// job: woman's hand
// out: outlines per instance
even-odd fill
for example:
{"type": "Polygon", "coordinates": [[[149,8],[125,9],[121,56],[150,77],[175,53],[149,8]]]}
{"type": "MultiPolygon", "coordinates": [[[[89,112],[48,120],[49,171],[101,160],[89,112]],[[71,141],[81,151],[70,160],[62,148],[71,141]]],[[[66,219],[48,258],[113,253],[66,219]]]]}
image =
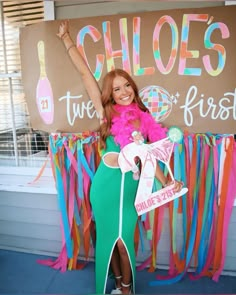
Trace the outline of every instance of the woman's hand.
{"type": "Polygon", "coordinates": [[[184,183],[181,181],[173,180],[175,181],[166,182],[168,183],[164,186],[166,187],[174,183],[174,191],[175,193],[179,192],[182,188],[184,183]]]}
{"type": "Polygon", "coordinates": [[[57,35],[57,36],[63,40],[66,35],[69,34],[69,23],[68,21],[64,21],[60,24],[59,29],[57,35]]]}

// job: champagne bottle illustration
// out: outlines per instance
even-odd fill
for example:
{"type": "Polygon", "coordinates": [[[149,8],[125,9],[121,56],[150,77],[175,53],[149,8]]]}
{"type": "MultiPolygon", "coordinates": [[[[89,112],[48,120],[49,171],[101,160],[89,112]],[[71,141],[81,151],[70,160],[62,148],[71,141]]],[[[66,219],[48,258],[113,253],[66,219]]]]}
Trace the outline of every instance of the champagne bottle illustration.
{"type": "Polygon", "coordinates": [[[44,123],[49,124],[47,125],[52,124],[54,117],[54,105],[52,88],[50,83],[47,77],[46,71],[45,60],[45,50],[44,41],[40,40],[37,45],[38,52],[38,56],[40,68],[40,75],[37,86],[36,93],[36,100],[39,113],[44,123]]]}

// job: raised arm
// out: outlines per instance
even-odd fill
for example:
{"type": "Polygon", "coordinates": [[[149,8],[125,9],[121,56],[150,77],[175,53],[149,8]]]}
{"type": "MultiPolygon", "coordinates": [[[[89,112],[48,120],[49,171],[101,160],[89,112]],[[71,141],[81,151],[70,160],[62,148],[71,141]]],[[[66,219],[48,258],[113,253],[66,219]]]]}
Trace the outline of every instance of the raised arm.
{"type": "Polygon", "coordinates": [[[96,110],[99,116],[101,122],[103,118],[103,109],[101,101],[101,91],[97,82],[86,63],[80,53],[73,41],[69,33],[69,25],[68,21],[65,21],[60,24],[59,29],[57,36],[62,40],[73,63],[78,70],[81,76],[83,83],[88,94],[93,103],[96,110]]]}

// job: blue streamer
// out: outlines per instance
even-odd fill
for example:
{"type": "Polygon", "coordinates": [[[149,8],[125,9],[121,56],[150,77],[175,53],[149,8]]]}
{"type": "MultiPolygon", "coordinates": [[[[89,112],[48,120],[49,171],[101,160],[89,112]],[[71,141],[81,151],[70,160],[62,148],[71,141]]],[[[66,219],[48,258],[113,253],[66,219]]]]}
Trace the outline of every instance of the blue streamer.
{"type": "Polygon", "coordinates": [[[143,253],[145,247],[144,246],[144,241],[142,227],[140,220],[138,220],[138,225],[140,236],[141,249],[143,253]]]}
{"type": "Polygon", "coordinates": [[[70,228],[68,219],[67,210],[66,206],[64,193],[63,180],[60,172],[58,167],[56,166],[55,172],[56,174],[56,181],[58,196],[59,209],[60,209],[62,217],[62,221],[63,225],[65,240],[67,252],[68,257],[71,258],[73,257],[72,242],[70,235],[70,228]]]}
{"type": "MultiPolygon", "coordinates": [[[[197,201],[195,201],[194,204],[194,212],[191,227],[191,232],[189,240],[189,245],[187,250],[186,261],[186,269],[190,262],[191,261],[194,245],[196,235],[197,223],[197,201]]],[[[149,282],[149,285],[152,286],[158,286],[169,285],[177,282],[181,280],[184,276],[186,272],[186,270],[185,271],[184,271],[173,278],[162,280],[157,280],[149,282]]]]}
{"type": "Polygon", "coordinates": [[[189,158],[191,162],[193,150],[193,140],[192,136],[188,136],[188,140],[189,152],[189,158]]]}
{"type": "Polygon", "coordinates": [[[79,212],[79,209],[75,198],[74,203],[74,214],[75,220],[77,225],[80,226],[82,223],[79,212]]]}

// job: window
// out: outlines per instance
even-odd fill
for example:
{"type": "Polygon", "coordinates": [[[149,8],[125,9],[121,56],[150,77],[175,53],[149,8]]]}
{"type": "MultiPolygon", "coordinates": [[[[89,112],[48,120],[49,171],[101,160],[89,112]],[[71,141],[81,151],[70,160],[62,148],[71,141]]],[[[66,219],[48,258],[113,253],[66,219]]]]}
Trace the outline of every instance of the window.
{"type": "Polygon", "coordinates": [[[15,166],[38,167],[44,163],[47,156],[48,138],[48,134],[44,132],[32,129],[30,125],[30,119],[26,103],[21,76],[20,48],[19,43],[19,31],[21,27],[40,22],[44,20],[44,5],[43,1],[0,1],[1,16],[0,43],[0,166],[15,166]]]}

